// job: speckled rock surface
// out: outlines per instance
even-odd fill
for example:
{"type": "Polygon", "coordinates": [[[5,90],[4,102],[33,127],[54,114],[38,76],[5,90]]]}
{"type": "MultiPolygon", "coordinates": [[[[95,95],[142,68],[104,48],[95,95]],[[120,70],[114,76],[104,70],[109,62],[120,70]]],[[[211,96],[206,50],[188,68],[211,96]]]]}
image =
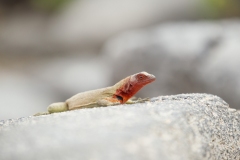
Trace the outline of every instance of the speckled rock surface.
{"type": "Polygon", "coordinates": [[[110,159],[119,160],[143,160],[147,159],[156,160],[203,160],[207,159],[214,160],[221,159],[236,160],[240,159],[240,115],[239,111],[229,108],[228,104],[220,98],[216,96],[205,94],[180,94],[182,95],[166,96],[152,98],[150,102],[140,104],[126,105],[77,110],[68,112],[36,117],[28,117],[12,120],[0,121],[0,159],[8,160],[13,159],[24,160],[41,159],[53,159],[64,160],[68,159],[75,160],[83,159],[102,160],[110,159]]]}

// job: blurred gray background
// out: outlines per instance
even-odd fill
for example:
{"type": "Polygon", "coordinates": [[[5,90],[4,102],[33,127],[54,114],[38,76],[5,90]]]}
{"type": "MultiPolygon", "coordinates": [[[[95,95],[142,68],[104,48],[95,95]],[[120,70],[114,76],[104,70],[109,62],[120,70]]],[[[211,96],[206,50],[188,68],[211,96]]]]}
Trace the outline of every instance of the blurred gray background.
{"type": "Polygon", "coordinates": [[[136,96],[145,97],[195,92],[202,93],[211,93],[219,96],[229,103],[232,108],[240,108],[240,19],[240,1],[232,0],[114,0],[1,0],[0,5],[0,114],[0,119],[17,118],[32,115],[40,111],[46,111],[46,107],[52,102],[63,101],[79,92],[109,86],[134,73],[142,71],[146,71],[153,74],[157,77],[156,81],[139,92],[136,96]]]}

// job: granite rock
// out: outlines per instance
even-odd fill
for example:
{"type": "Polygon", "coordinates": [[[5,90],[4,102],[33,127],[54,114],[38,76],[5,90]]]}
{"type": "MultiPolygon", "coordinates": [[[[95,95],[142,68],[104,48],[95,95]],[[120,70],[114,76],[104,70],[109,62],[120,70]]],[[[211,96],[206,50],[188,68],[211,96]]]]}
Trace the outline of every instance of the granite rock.
{"type": "Polygon", "coordinates": [[[72,159],[93,159],[100,160],[111,159],[120,160],[124,159],[128,160],[143,160],[147,159],[156,160],[204,160],[227,159],[235,160],[240,159],[240,124],[239,126],[240,115],[239,111],[229,108],[228,104],[219,97],[207,94],[182,94],[180,95],[153,97],[150,102],[128,105],[124,105],[86,109],[77,110],[49,115],[36,117],[25,117],[13,120],[0,121],[0,159],[8,160],[13,159],[24,160],[39,159],[57,159],[61,160],[72,159]]]}

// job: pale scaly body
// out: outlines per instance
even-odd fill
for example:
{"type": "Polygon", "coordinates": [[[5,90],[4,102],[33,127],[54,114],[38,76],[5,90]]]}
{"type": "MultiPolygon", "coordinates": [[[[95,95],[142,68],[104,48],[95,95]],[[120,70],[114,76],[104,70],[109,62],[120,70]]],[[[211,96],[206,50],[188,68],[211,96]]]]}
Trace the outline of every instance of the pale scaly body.
{"type": "Polygon", "coordinates": [[[49,105],[47,113],[39,113],[35,114],[35,116],[42,115],[59,112],[84,108],[89,108],[105,106],[115,105],[127,103],[134,103],[146,101],[146,99],[144,99],[136,101],[132,101],[129,99],[141,89],[141,88],[155,80],[154,76],[145,72],[142,72],[129,76],[110,87],[88,91],[80,93],[79,93],[68,99],[64,102],[52,103],[54,104],[49,105]]]}

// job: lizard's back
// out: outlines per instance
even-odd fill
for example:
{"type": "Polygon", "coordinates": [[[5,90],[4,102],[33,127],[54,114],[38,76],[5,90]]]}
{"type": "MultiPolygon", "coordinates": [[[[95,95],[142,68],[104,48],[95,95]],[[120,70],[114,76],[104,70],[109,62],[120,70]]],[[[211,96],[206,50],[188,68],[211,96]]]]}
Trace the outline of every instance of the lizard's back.
{"type": "Polygon", "coordinates": [[[96,103],[101,99],[108,97],[110,97],[114,94],[115,90],[111,87],[106,87],[108,88],[103,88],[95,90],[88,91],[80,93],[77,94],[66,100],[66,102],[68,105],[68,109],[70,110],[79,108],[83,108],[88,105],[91,104],[96,103]]]}

